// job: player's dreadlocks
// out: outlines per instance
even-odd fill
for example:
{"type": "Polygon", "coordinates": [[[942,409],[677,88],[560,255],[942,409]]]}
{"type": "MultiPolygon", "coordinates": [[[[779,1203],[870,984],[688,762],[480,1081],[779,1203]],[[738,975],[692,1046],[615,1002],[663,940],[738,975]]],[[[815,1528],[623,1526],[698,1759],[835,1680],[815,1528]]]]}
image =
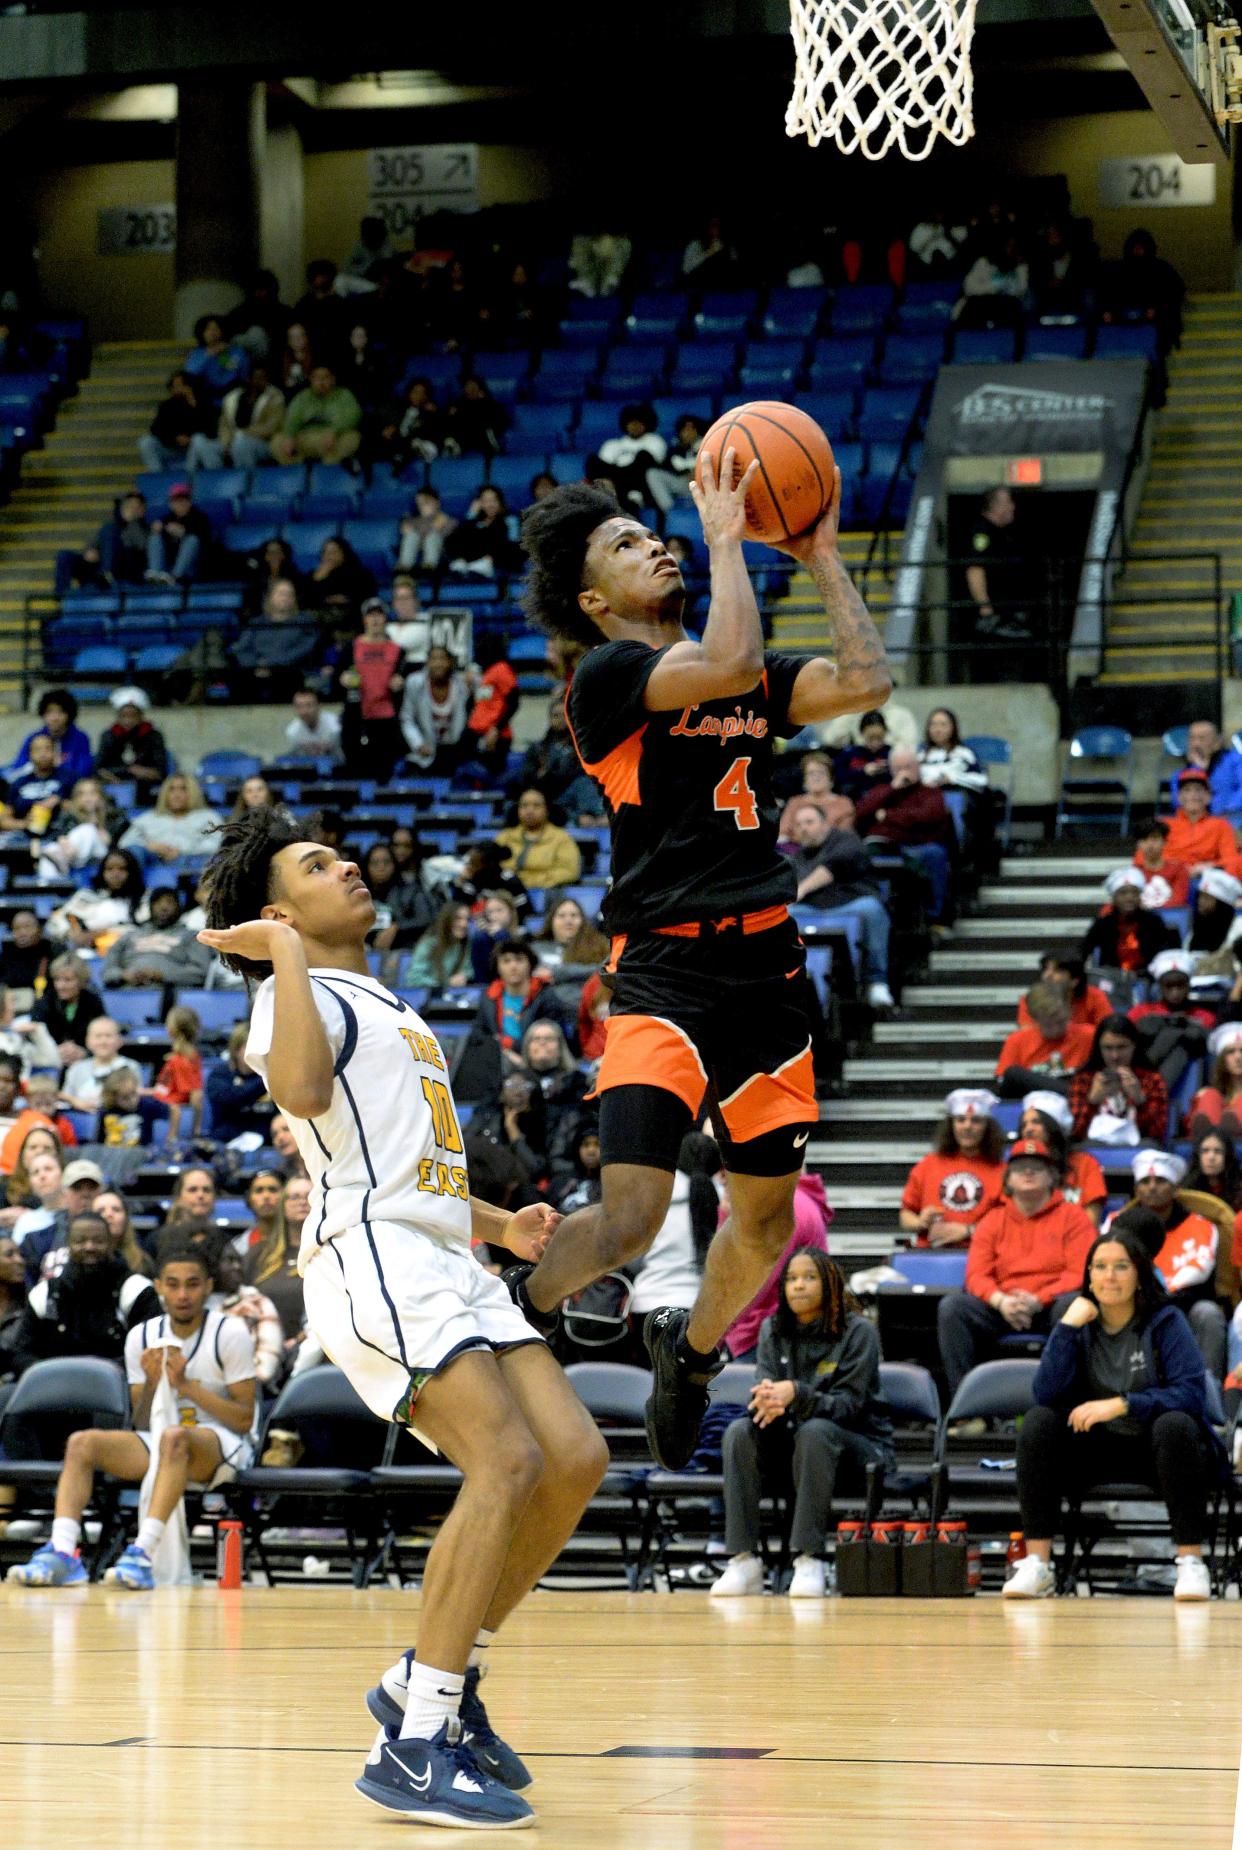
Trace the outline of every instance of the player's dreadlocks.
{"type": "MultiPolygon", "coordinates": [[[[212,929],[225,929],[259,917],[262,907],[273,899],[271,863],[282,849],[306,838],[298,826],[278,809],[266,807],[246,812],[242,817],[225,822],[216,833],[220,844],[205,870],[207,926],[212,929]]],[[[228,966],[252,981],[261,981],[272,973],[272,964],[229,954],[222,959],[228,966]]]]}
{"type": "Polygon", "coordinates": [[[602,633],[580,608],[577,595],[584,590],[584,565],[590,534],[605,521],[621,514],[623,510],[612,494],[583,483],[562,486],[529,508],[523,516],[521,542],[531,562],[521,601],[527,617],[547,634],[593,646],[603,640],[602,633]]]}

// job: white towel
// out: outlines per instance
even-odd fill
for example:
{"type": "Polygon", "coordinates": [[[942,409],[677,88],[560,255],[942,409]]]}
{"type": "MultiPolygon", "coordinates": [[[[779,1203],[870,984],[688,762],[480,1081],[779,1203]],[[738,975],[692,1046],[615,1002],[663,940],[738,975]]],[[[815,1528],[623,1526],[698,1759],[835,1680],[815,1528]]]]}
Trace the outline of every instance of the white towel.
{"type": "MultiPolygon", "coordinates": [[[[192,1584],[187,1525],[183,1498],[178,1503],[168,1521],[152,1561],[154,1579],[157,1586],[192,1584]]],[[[179,1412],[177,1396],[168,1378],[165,1364],[151,1404],[148,1428],[150,1447],[150,1464],[141,1486],[139,1504],[139,1521],[146,1521],[159,1467],[161,1435],[166,1428],[179,1425],[179,1412]]]]}

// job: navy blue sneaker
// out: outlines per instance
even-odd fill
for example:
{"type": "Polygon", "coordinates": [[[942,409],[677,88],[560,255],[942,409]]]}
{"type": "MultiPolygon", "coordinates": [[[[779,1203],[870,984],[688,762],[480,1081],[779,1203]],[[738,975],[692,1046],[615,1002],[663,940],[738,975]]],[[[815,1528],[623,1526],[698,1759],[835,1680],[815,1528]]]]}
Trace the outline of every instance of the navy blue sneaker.
{"type": "MultiPolygon", "coordinates": [[[[473,1666],[466,1671],[460,1714],[463,1745],[467,1746],[482,1770],[511,1790],[523,1790],[532,1783],[533,1777],[518,1756],[494,1731],[479,1693],[481,1672],[473,1666]]],[[[394,1672],[387,1672],[381,1682],[367,1692],[366,1703],[371,1715],[381,1727],[399,1729],[404,1715],[404,1687],[395,1680],[394,1672]]],[[[408,1651],[402,1655],[407,1674],[414,1652],[408,1651]]]]}
{"type": "Polygon", "coordinates": [[[387,1727],[378,1737],[355,1788],[378,1806],[418,1824],[484,1830],[525,1828],[534,1825],[535,1815],[529,1804],[483,1771],[460,1738],[460,1723],[450,1719],[431,1740],[419,1738],[401,1739],[387,1727]]]}

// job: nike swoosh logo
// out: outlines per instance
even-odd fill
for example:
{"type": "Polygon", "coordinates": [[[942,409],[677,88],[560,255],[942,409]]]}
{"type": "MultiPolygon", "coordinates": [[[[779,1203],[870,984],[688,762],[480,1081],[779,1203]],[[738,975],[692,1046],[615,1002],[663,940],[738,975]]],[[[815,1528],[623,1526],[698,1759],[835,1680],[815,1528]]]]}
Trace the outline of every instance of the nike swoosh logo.
{"type": "Polygon", "coordinates": [[[793,1140],[793,1148],[800,1148],[807,1143],[809,1136],[809,1132],[805,1132],[801,1135],[793,1140]]]}
{"type": "Polygon", "coordinates": [[[428,1791],[432,1778],[432,1770],[429,1765],[421,1778],[408,1774],[408,1781],[413,1790],[420,1794],[424,1794],[428,1791]]]}

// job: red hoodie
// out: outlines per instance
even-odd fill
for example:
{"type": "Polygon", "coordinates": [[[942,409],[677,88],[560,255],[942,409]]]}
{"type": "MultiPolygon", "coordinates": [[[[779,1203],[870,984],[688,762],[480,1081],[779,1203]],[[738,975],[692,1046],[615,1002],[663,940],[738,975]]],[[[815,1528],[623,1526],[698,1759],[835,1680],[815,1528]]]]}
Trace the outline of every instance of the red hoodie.
{"type": "Polygon", "coordinates": [[[723,1341],[733,1357],[744,1354],[755,1347],[760,1327],[764,1320],[775,1312],[779,1301],[779,1285],[786,1265],[794,1252],[803,1248],[816,1248],[828,1252],[827,1228],[834,1217],[834,1211],[827,1202],[823,1181],[818,1174],[806,1172],[798,1180],[794,1203],[795,1227],[793,1235],[762,1288],[726,1332],[723,1341]]]}
{"type": "Polygon", "coordinates": [[[1082,1208],[1066,1202],[1057,1190],[1043,1209],[1028,1218],[1008,1198],[982,1216],[968,1252],[966,1289],[986,1302],[998,1291],[1027,1290],[1047,1306],[1062,1292],[1081,1287],[1087,1253],[1098,1231],[1082,1208]]]}

